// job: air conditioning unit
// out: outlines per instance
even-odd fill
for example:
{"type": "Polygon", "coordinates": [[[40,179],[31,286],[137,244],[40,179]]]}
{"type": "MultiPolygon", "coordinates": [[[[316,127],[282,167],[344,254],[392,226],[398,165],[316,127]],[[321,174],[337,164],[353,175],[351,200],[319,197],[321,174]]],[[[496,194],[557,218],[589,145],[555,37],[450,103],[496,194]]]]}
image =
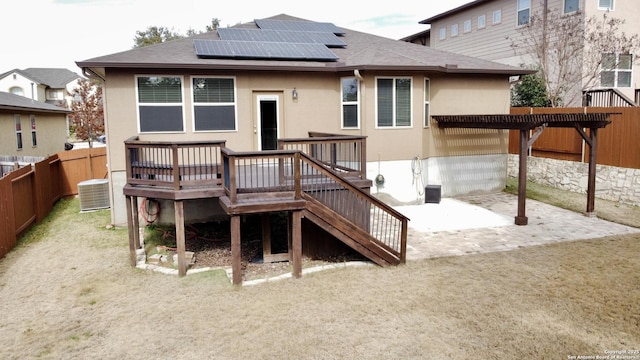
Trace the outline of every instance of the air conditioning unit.
{"type": "Polygon", "coordinates": [[[80,210],[85,211],[109,208],[110,207],[109,198],[109,193],[108,180],[104,179],[91,179],[93,180],[88,180],[78,183],[78,193],[80,201],[80,210]]]}

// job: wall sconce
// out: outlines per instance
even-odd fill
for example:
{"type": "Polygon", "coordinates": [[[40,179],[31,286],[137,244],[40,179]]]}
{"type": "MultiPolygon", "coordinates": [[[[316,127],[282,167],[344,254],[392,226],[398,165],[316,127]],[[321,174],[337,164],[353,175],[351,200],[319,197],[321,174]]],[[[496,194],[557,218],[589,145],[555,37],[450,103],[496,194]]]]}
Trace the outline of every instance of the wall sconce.
{"type": "Polygon", "coordinates": [[[298,93],[295,87],[294,87],[292,91],[292,98],[293,100],[297,100],[298,96],[298,93]]]}

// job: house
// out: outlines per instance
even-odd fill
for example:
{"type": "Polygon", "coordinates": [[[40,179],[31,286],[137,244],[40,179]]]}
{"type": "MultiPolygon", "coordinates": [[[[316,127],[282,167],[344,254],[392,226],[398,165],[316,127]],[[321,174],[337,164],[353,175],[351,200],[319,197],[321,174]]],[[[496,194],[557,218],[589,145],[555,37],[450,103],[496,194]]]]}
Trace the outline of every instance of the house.
{"type": "MultiPolygon", "coordinates": [[[[435,49],[453,52],[515,66],[526,66],[534,64],[531,53],[522,47],[513,47],[514,42],[522,44],[522,29],[530,24],[531,19],[535,16],[542,19],[543,25],[535,28],[538,32],[550,31],[544,22],[553,15],[563,20],[578,17],[578,23],[585,24],[591,17],[602,18],[605,12],[609,18],[614,17],[625,21],[620,30],[628,34],[640,34],[640,26],[636,20],[640,14],[640,9],[634,0],[476,0],[419,22],[430,26],[429,30],[405,37],[404,41],[430,46],[435,49]]],[[[638,64],[631,54],[603,54],[603,68],[593,80],[587,73],[588,69],[581,69],[572,83],[577,85],[567,90],[565,106],[580,106],[582,102],[582,91],[592,91],[594,95],[605,92],[625,99],[626,103],[634,103],[639,86],[634,73],[638,71],[638,64]]],[[[607,97],[607,102],[599,102],[599,106],[620,105],[609,102],[607,97]]],[[[575,63],[581,66],[586,60],[578,58],[575,63]]]]}
{"type": "MultiPolygon", "coordinates": [[[[137,197],[159,199],[166,220],[200,221],[217,214],[230,214],[233,229],[239,229],[238,215],[243,212],[259,212],[276,207],[292,211],[292,224],[299,224],[300,212],[334,236],[339,236],[335,218],[321,218],[321,208],[307,209],[300,191],[314,186],[314,195],[330,191],[315,183],[299,183],[311,179],[324,179],[320,184],[332,183],[341,200],[358,198],[346,212],[357,213],[357,204],[373,202],[370,193],[383,194],[399,202],[423,202],[426,185],[441,185],[442,196],[502,190],[506,181],[508,132],[500,130],[439,129],[431,119],[431,115],[466,114],[508,114],[510,77],[532,72],[528,70],[389,39],[283,14],[199,35],[76,62],[86,75],[104,81],[105,116],[113,224],[137,222],[137,197]],[[261,196],[258,192],[276,188],[278,194],[245,206],[243,201],[261,196]],[[279,166],[280,172],[265,169],[279,166]],[[329,165],[335,172],[322,168],[329,165]],[[202,188],[207,184],[218,188],[202,188]]],[[[130,231],[132,260],[135,264],[136,231],[130,231]]],[[[384,203],[376,206],[397,217],[384,203]]],[[[406,218],[395,226],[406,230],[406,218]]],[[[368,217],[352,220],[369,225],[368,217]]]]}
{"type": "Polygon", "coordinates": [[[71,111],[54,105],[29,99],[25,97],[0,91],[0,155],[8,155],[18,157],[44,157],[64,150],[67,135],[66,118],[71,111]]]}
{"type": "Polygon", "coordinates": [[[11,70],[0,75],[0,91],[8,92],[13,94],[22,96],[42,102],[58,105],[64,100],[69,105],[72,100],[68,94],[77,86],[77,82],[81,76],[67,69],[61,68],[28,68],[23,70],[17,69],[11,70]]]}

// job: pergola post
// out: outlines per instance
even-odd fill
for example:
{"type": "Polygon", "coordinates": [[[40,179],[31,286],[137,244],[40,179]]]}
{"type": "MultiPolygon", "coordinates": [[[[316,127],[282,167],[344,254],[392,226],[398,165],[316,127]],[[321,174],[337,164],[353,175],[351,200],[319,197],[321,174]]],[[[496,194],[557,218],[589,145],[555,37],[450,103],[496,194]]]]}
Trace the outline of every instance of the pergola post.
{"type": "Polygon", "coordinates": [[[519,161],[518,184],[518,206],[517,215],[515,218],[515,225],[528,225],[528,219],[526,216],[526,193],[527,171],[527,163],[529,140],[529,129],[520,129],[519,150],[519,161]]]}
{"type": "Polygon", "coordinates": [[[597,142],[597,136],[598,128],[591,128],[589,136],[590,138],[589,147],[590,145],[589,160],[588,176],[587,193],[587,201],[586,216],[596,216],[595,211],[595,198],[596,176],[597,142]]]}

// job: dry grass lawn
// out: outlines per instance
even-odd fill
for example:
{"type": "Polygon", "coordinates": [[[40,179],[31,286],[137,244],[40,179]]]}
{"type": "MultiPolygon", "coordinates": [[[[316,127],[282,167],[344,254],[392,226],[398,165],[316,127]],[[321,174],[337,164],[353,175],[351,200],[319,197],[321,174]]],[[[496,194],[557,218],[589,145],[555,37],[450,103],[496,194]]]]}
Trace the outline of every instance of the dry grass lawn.
{"type": "MultiPolygon", "coordinates": [[[[239,288],[232,287],[220,271],[180,278],[147,272],[129,267],[126,229],[107,230],[108,211],[79,214],[78,200],[62,200],[52,215],[23,239],[21,245],[0,261],[0,359],[56,358],[148,359],[266,359],[441,359],[567,359],[570,355],[603,356],[607,350],[639,350],[640,346],[640,235],[614,237],[528,248],[505,252],[424,260],[393,268],[368,267],[333,270],[307,275],[302,278],[239,288]]],[[[622,207],[635,226],[640,226],[640,208],[622,207]]],[[[612,212],[621,207],[611,204],[612,212]]]]}

